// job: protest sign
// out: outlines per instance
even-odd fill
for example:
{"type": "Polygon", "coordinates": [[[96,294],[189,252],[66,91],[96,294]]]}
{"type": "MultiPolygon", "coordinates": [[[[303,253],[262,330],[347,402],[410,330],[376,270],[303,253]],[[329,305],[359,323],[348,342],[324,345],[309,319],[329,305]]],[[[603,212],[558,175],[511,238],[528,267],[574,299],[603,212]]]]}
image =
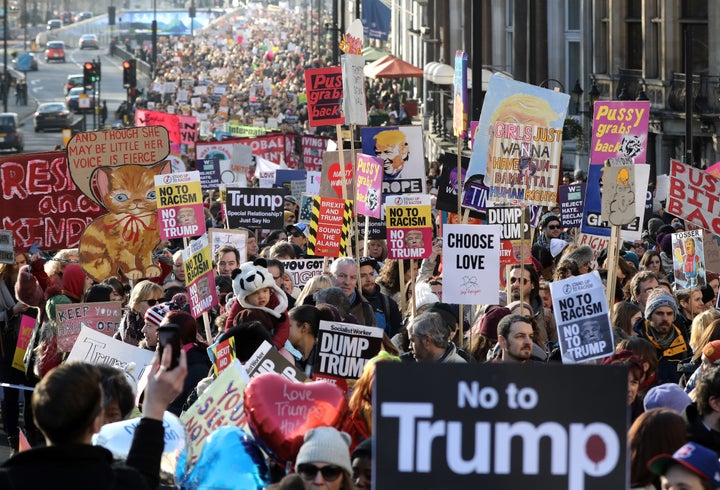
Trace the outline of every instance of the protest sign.
{"type": "Polygon", "coordinates": [[[213,364],[213,371],[216,377],[225,369],[230,366],[233,360],[236,359],[235,341],[235,336],[230,336],[224,340],[215,342],[207,348],[208,355],[213,364]]]}
{"type": "Polygon", "coordinates": [[[487,225],[501,225],[501,238],[500,242],[501,246],[500,259],[500,282],[504,285],[506,265],[520,264],[523,260],[525,264],[532,263],[532,253],[530,239],[529,209],[517,207],[490,207],[486,209],[487,219],[487,225]],[[521,215],[525,214],[524,221],[521,215]]]}
{"type": "Polygon", "coordinates": [[[281,189],[234,188],[227,187],[226,207],[227,219],[229,228],[272,229],[280,229],[284,227],[284,199],[285,191],[281,189]]]}
{"type": "Polygon", "coordinates": [[[18,337],[12,363],[12,367],[25,373],[26,369],[24,363],[25,354],[32,336],[32,333],[36,324],[36,318],[24,314],[21,316],[20,327],[18,337]]]}
{"type": "Polygon", "coordinates": [[[303,193],[305,193],[307,189],[307,182],[304,180],[299,180],[295,181],[289,181],[290,195],[292,196],[298,201],[300,201],[303,193]]]}
{"type": "Polygon", "coordinates": [[[431,215],[430,196],[419,194],[388,196],[385,205],[388,258],[393,259],[425,258],[429,257],[432,251],[432,244],[433,232],[431,215]]]}
{"type": "Polygon", "coordinates": [[[342,68],[338,66],[309,69],[305,69],[304,73],[308,107],[308,122],[311,127],[344,124],[345,118],[341,111],[343,100],[343,91],[342,68]]]}
{"type": "Polygon", "coordinates": [[[356,204],[358,214],[379,219],[382,201],[381,195],[382,173],[382,163],[379,158],[361,153],[357,155],[357,165],[356,204]]]}
{"type": "Polygon", "coordinates": [[[256,163],[255,176],[258,180],[259,186],[261,188],[271,188],[275,186],[276,176],[276,171],[280,168],[279,164],[274,163],[262,157],[256,157],[256,163]]]}
{"type": "Polygon", "coordinates": [[[703,243],[705,262],[708,271],[720,272],[720,237],[705,230],[703,230],[703,243]]]}
{"type": "Polygon", "coordinates": [[[594,255],[594,260],[597,260],[598,254],[604,249],[608,248],[610,241],[609,235],[598,235],[589,233],[585,233],[581,232],[578,237],[577,242],[579,246],[584,245],[588,245],[593,249],[594,255]]]}
{"type": "Polygon", "coordinates": [[[138,128],[145,127],[160,127],[165,128],[168,138],[171,143],[180,144],[182,141],[178,115],[173,114],[163,111],[158,111],[142,109],[135,110],[135,124],[138,128]]]}
{"type": "Polygon", "coordinates": [[[218,159],[218,170],[220,177],[220,183],[227,184],[236,184],[239,186],[246,186],[248,181],[252,179],[252,166],[254,161],[251,147],[247,145],[238,143],[238,140],[215,142],[197,142],[196,147],[196,159],[218,159]]]}
{"type": "MultiPolygon", "coordinates": [[[[338,198],[343,198],[342,179],[339,151],[328,151],[323,154],[322,176],[320,182],[320,195],[325,197],[338,198]]],[[[353,177],[353,166],[352,161],[353,153],[349,150],[345,150],[343,156],[345,167],[345,179],[346,191],[345,198],[350,198],[354,195],[355,189],[355,180],[353,177]]]]}
{"type": "Polygon", "coordinates": [[[313,201],[312,216],[309,224],[310,228],[308,240],[307,254],[331,257],[337,257],[345,254],[352,215],[352,201],[318,196],[314,196],[313,201]]]}
{"type": "Polygon", "coordinates": [[[720,179],[706,172],[689,166],[676,160],[671,160],[670,177],[670,187],[665,210],[671,214],[696,224],[710,231],[716,235],[720,235],[720,179]]]}
{"type": "Polygon", "coordinates": [[[314,199],[317,195],[307,193],[303,193],[300,200],[300,204],[298,216],[298,222],[305,223],[310,223],[313,217],[313,211],[314,199]]]}
{"type": "Polygon", "coordinates": [[[477,218],[482,216],[476,211],[484,211],[487,204],[487,187],[483,186],[479,179],[469,182],[466,178],[469,157],[461,156],[461,163],[460,174],[458,177],[457,156],[447,152],[439,157],[439,161],[441,165],[441,172],[437,179],[436,186],[438,190],[436,202],[436,209],[453,213],[457,213],[457,194],[458,182],[464,183],[463,207],[468,201],[468,207],[471,209],[470,216],[477,218]]]}
{"type": "Polygon", "coordinates": [[[209,159],[201,159],[196,161],[196,167],[200,173],[201,188],[204,190],[216,190],[219,188],[220,180],[220,175],[219,160],[216,158],[211,158],[209,159]]]}
{"type": "Polygon", "coordinates": [[[467,489],[471,488],[555,490],[599,490],[628,488],[627,421],[627,367],[543,365],[542,376],[529,365],[490,363],[483,364],[393,363],[377,363],[376,383],[373,393],[373,488],[379,490],[406,488],[467,489]]]}
{"type": "Polygon", "coordinates": [[[123,312],[121,302],[115,301],[107,302],[59,304],[56,307],[57,340],[58,352],[70,352],[81,330],[81,326],[85,326],[111,337],[117,332],[123,312]]]}
{"type": "Polygon", "coordinates": [[[204,209],[202,201],[202,194],[199,171],[158,175],[154,177],[158,212],[158,219],[161,239],[165,240],[202,235],[206,230],[204,209]]]}
{"type": "Polygon", "coordinates": [[[113,338],[83,325],[75,343],[65,362],[77,360],[96,365],[105,364],[126,371],[132,363],[136,364],[134,372],[127,371],[138,383],[145,369],[152,363],[154,352],[134,346],[113,338]]]}
{"type": "Polygon", "coordinates": [[[454,279],[447,281],[443,281],[443,301],[448,303],[467,304],[497,304],[499,291],[501,225],[479,225],[445,224],[443,228],[443,275],[454,279]]]}
{"type": "Polygon", "coordinates": [[[0,227],[14,237],[14,246],[26,250],[35,243],[43,250],[52,250],[77,247],[81,236],[88,224],[105,212],[90,196],[74,185],[69,170],[66,152],[56,151],[52,152],[19,154],[0,158],[0,227]]]}
{"type": "Polygon", "coordinates": [[[422,126],[405,126],[365,127],[361,128],[362,152],[367,155],[374,155],[381,159],[383,167],[383,174],[382,195],[417,193],[426,193],[424,153],[422,126]]]}
{"type": "Polygon", "coordinates": [[[601,199],[601,206],[602,210],[601,215],[602,220],[608,222],[610,226],[620,226],[632,223],[636,217],[635,194],[635,174],[634,169],[635,165],[610,166],[603,167],[603,185],[601,199]]]}
{"type": "Polygon", "coordinates": [[[278,168],[275,172],[275,187],[285,187],[287,188],[286,184],[289,184],[294,181],[306,181],[307,172],[303,170],[289,169],[282,168],[278,168]]]}
{"type": "MultiPolygon", "coordinates": [[[[313,195],[320,195],[320,185],[322,177],[322,171],[306,171],[306,188],[304,192],[313,195]]],[[[317,168],[321,168],[321,166],[317,168]]]]}
{"type": "Polygon", "coordinates": [[[363,69],[365,65],[365,58],[360,54],[346,54],[341,57],[341,62],[343,86],[343,110],[345,118],[345,124],[367,125],[367,111],[363,69]]]}
{"type": "Polygon", "coordinates": [[[268,372],[274,372],[283,376],[289,380],[300,382],[304,382],[308,379],[303,371],[297,368],[281,355],[277,348],[269,342],[264,341],[260,346],[247,361],[244,365],[249,377],[252,378],[260,374],[268,372]]]}
{"type": "Polygon", "coordinates": [[[279,132],[274,132],[257,136],[250,138],[242,138],[237,141],[239,146],[244,146],[249,147],[251,154],[257,157],[265,159],[276,164],[285,164],[285,138],[283,134],[279,132]]]}
{"type": "Polygon", "coordinates": [[[556,281],[550,283],[552,299],[563,363],[568,364],[584,362],[608,356],[614,352],[613,333],[609,318],[605,291],[599,273],[593,272],[556,281]]]}
{"type": "Polygon", "coordinates": [[[565,228],[580,227],[582,223],[583,210],[583,206],[585,198],[585,193],[586,183],[577,184],[563,185],[559,187],[559,201],[561,213],[561,223],[565,228]]]}
{"type": "Polygon", "coordinates": [[[220,248],[227,245],[233,246],[238,250],[240,257],[239,263],[241,264],[247,261],[247,244],[248,234],[246,230],[234,230],[228,229],[210,228],[208,231],[208,237],[211,248],[211,257],[215,257],[215,252],[220,248]]]}
{"type": "Polygon", "coordinates": [[[672,234],[673,273],[675,281],[675,287],[678,289],[702,286],[706,285],[706,268],[704,254],[704,247],[703,234],[702,230],[691,230],[672,234]]]}
{"type": "Polygon", "coordinates": [[[460,138],[467,138],[468,119],[469,121],[468,86],[467,74],[468,56],[465,52],[458,50],[455,55],[454,77],[453,90],[453,135],[460,138]]]}
{"type": "Polygon", "coordinates": [[[479,174],[485,175],[484,182],[489,188],[488,201],[511,205],[522,203],[553,207],[557,201],[557,188],[561,171],[562,133],[570,95],[517,81],[496,74],[491,76],[474,143],[468,173],[469,177],[479,174]]]}
{"type": "Polygon", "coordinates": [[[489,190],[488,188],[479,182],[475,181],[471,181],[466,183],[463,195],[462,206],[474,211],[483,212],[487,210],[487,198],[489,190]]]}
{"type": "Polygon", "coordinates": [[[218,304],[218,299],[212,266],[212,260],[207,236],[204,235],[194,241],[186,248],[182,250],[182,256],[190,308],[190,312],[194,318],[198,318],[203,313],[218,304]]]}
{"type": "Polygon", "coordinates": [[[314,376],[348,379],[358,379],[362,374],[365,364],[380,352],[384,330],[377,327],[370,327],[347,323],[320,321],[319,331],[316,343],[316,353],[314,369],[314,376]]]}
{"type": "Polygon", "coordinates": [[[235,359],[217,377],[180,418],[186,431],[187,437],[187,461],[189,465],[194,464],[200,455],[206,438],[219,427],[230,425],[240,427],[247,431],[246,417],[244,410],[244,389],[249,379],[239,360],[235,359]]]}
{"type": "Polygon", "coordinates": [[[328,137],[309,135],[303,135],[301,138],[302,158],[304,167],[306,171],[319,171],[322,166],[322,156],[326,150],[329,139],[328,137]]]}
{"type": "MultiPolygon", "coordinates": [[[[602,196],[604,192],[604,169],[608,168],[601,165],[589,165],[588,176],[583,213],[583,219],[580,230],[584,233],[602,236],[610,236],[610,224],[602,218],[602,196]]],[[[634,197],[634,209],[635,213],[631,223],[621,226],[621,236],[626,240],[633,241],[642,239],[641,235],[647,188],[650,170],[650,166],[646,164],[636,164],[633,168],[635,174],[634,197]]]]}
{"type": "Polygon", "coordinates": [[[626,157],[632,159],[636,163],[646,163],[646,151],[650,110],[650,101],[595,101],[593,115],[590,164],[604,164],[607,159],[618,157],[626,157]]]}
{"type": "Polygon", "coordinates": [[[0,230],[0,263],[11,264],[15,264],[14,240],[12,232],[8,230],[0,230]]]}
{"type": "MultiPolygon", "coordinates": [[[[282,260],[283,265],[285,272],[291,276],[293,284],[298,287],[302,287],[313,277],[323,274],[323,267],[324,259],[310,258],[308,259],[302,259],[282,260]]],[[[331,263],[332,259],[328,262],[331,263]]]]}

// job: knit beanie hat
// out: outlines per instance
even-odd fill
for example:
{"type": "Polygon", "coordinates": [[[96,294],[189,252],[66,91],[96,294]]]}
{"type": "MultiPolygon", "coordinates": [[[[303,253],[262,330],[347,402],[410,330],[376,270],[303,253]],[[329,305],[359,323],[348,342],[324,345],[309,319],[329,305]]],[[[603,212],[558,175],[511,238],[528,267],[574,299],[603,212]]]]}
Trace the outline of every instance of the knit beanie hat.
{"type": "Polygon", "coordinates": [[[544,229],[551,223],[555,221],[559,223],[561,223],[561,222],[560,218],[556,215],[550,212],[543,215],[542,218],[541,224],[541,228],[544,229]]]}
{"type": "Polygon", "coordinates": [[[672,234],[664,234],[660,233],[658,236],[659,249],[663,252],[668,256],[671,256],[672,252],[672,234]]]}
{"type": "Polygon", "coordinates": [[[304,442],[299,451],[295,462],[297,467],[302,464],[317,462],[321,462],[333,465],[339,466],[349,474],[352,474],[352,469],[350,457],[350,450],[351,438],[347,433],[339,431],[332,427],[320,427],[309,430],[304,437],[304,442]]]}
{"type": "Polygon", "coordinates": [[[15,295],[18,300],[29,306],[36,307],[41,306],[45,299],[44,296],[44,291],[32,273],[29,265],[25,265],[20,268],[15,286],[15,295]]]}
{"type": "Polygon", "coordinates": [[[77,264],[69,264],[63,269],[62,282],[63,294],[70,297],[78,302],[83,295],[83,291],[86,278],[87,277],[81,266],[77,264]]]}
{"type": "Polygon", "coordinates": [[[510,310],[505,307],[497,307],[482,316],[480,323],[480,334],[490,339],[497,341],[498,337],[497,330],[498,325],[501,319],[510,314],[510,310]]]}
{"type": "Polygon", "coordinates": [[[433,293],[429,284],[425,282],[418,282],[416,286],[414,292],[415,296],[416,310],[422,307],[430,304],[435,303],[440,301],[439,297],[434,293],[433,293]]]}
{"type": "Polygon", "coordinates": [[[665,306],[672,308],[676,317],[678,313],[675,298],[663,288],[655,288],[650,294],[646,302],[645,317],[648,319],[657,308],[665,306]]]}
{"type": "Polygon", "coordinates": [[[164,318],[166,313],[170,311],[170,306],[166,303],[162,303],[153,306],[148,309],[145,314],[144,317],[146,323],[148,322],[159,326],[164,318]]]}

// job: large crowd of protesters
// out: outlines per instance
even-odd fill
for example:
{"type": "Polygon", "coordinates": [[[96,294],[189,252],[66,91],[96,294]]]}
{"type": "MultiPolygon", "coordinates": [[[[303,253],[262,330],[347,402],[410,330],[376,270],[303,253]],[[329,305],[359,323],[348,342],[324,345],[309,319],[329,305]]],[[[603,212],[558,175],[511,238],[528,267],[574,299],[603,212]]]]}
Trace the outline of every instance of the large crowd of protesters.
{"type": "MultiPolygon", "coordinates": [[[[133,283],[122,277],[110,277],[96,283],[81,268],[78,250],[38,251],[17,250],[15,265],[0,264],[0,323],[2,327],[1,382],[35,389],[23,405],[18,388],[4,388],[1,417],[10,446],[17,452],[23,435],[33,449],[17,453],[0,467],[0,488],[98,488],[98,481],[108,482],[107,488],[158,488],[163,438],[163,411],[181,415],[215,379],[207,346],[218,340],[234,337],[237,359],[245,362],[265,340],[310,378],[313,374],[320,320],[327,320],[379,327],[384,331],[382,353],[370,361],[347,393],[349,411],[337,428],[321,427],[309,431],[288,473],[282,462],[269,460],[271,470],[265,477],[272,488],[370,489],[373,432],[371,395],[377,362],[471,363],[514,363],[535,366],[562,362],[549,283],[596,270],[606,280],[609,268],[616,267],[616,294],[608,309],[617,350],[599,363],[629,367],[627,410],[632,423],[628,433],[631,487],[639,489],[720,489],[720,318],[717,271],[706,271],[705,284],[678,290],[673,277],[671,235],[686,228],[682,218],[665,213],[660,202],[645,225],[641,241],[624,242],[617,264],[608,264],[608,253],[576,243],[577,230],[563,226],[558,208],[545,209],[534,235],[531,264],[510,266],[504,280],[508,283],[495,304],[469,306],[461,316],[459,306],[443,302],[442,235],[435,227],[432,255],[424,260],[389,260],[385,239],[352,239],[352,249],[368,252],[334,260],[327,271],[302,285],[294,284],[282,261],[307,257],[309,226],[298,222],[298,203],[291,195],[285,198],[286,228],[250,234],[245,251],[223,245],[212,258],[219,303],[209,314],[210,328],[190,315],[180,242],[159,242],[155,255],[162,275],[133,283]],[[124,312],[115,338],[156,353],[141,408],[122,370],[67,361],[57,347],[56,306],[64,304],[120,300],[124,312]],[[102,425],[141,415],[126,462],[113,461],[108,451],[89,442],[102,425]],[[12,365],[21,316],[34,316],[36,324],[22,371],[12,365]],[[179,325],[181,353],[179,365],[171,369],[171,346],[159,353],[158,329],[165,324],[179,325]],[[233,278],[240,268],[257,279],[239,285],[233,278]]],[[[231,118],[251,125],[257,118],[282,120],[286,131],[306,131],[306,111],[298,96],[304,92],[303,68],[328,64],[329,52],[311,54],[312,37],[294,12],[253,7],[243,15],[231,15],[214,22],[212,31],[198,33],[194,39],[162,39],[154,84],[187,80],[225,85],[230,116],[219,116],[220,101],[208,95],[195,110],[219,125],[231,118]]],[[[402,111],[399,86],[394,83],[368,83],[369,105],[402,111]]],[[[206,218],[210,227],[224,227],[222,208],[211,193],[206,199],[206,218]]],[[[157,111],[178,103],[151,89],[145,95],[157,111]]],[[[440,169],[430,164],[429,182],[433,186],[440,169]]],[[[583,181],[584,173],[576,171],[575,182],[583,181]]]]}

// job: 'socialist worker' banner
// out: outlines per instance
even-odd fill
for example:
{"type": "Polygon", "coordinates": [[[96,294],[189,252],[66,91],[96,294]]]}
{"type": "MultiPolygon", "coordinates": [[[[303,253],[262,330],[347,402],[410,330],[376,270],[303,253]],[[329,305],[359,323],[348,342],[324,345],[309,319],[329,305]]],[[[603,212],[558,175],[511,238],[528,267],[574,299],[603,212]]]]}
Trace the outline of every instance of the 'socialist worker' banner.
{"type": "Polygon", "coordinates": [[[484,183],[490,187],[488,201],[510,205],[522,203],[549,206],[557,204],[557,187],[561,171],[560,158],[562,150],[562,132],[569,99],[569,95],[509,79],[503,76],[493,75],[490,79],[487,95],[483,106],[470,163],[468,177],[479,174],[485,175],[484,183]]]}
{"type": "Polygon", "coordinates": [[[199,171],[159,175],[154,177],[156,191],[160,236],[162,240],[169,240],[177,238],[197,236],[206,233],[204,209],[202,202],[202,194],[199,171]]]}
{"type": "Polygon", "coordinates": [[[542,367],[542,375],[535,369],[517,364],[449,364],[381,362],[377,364],[376,385],[373,394],[373,426],[376,439],[373,454],[373,490],[387,490],[403,488],[424,489],[467,489],[600,490],[629,488],[627,461],[627,368],[614,366],[574,366],[550,365],[542,367]]]}
{"type": "Polygon", "coordinates": [[[316,346],[317,351],[314,367],[314,377],[337,379],[358,379],[362,374],[365,365],[368,361],[379,353],[382,345],[383,329],[346,323],[321,321],[316,346]]]}
{"type": "Polygon", "coordinates": [[[214,277],[210,248],[207,237],[208,236],[204,235],[191,243],[189,247],[183,249],[182,255],[190,306],[190,311],[193,317],[197,318],[214,306],[218,304],[218,300],[214,277]]]}
{"type": "Polygon", "coordinates": [[[552,297],[563,363],[568,364],[584,362],[605,357],[611,355],[614,349],[613,333],[609,318],[605,293],[601,278],[597,272],[593,272],[550,283],[552,297]]]}
{"type": "Polygon", "coordinates": [[[691,222],[708,230],[716,235],[720,235],[720,179],[699,169],[694,168],[675,160],[671,160],[670,177],[670,186],[666,209],[668,213],[691,222]]]}
{"type": "Polygon", "coordinates": [[[646,163],[646,152],[650,107],[650,101],[596,101],[594,107],[591,152],[590,164],[603,164],[610,158],[624,157],[633,159],[635,163],[646,163]]]}
{"type": "Polygon", "coordinates": [[[387,237],[388,259],[416,259],[429,257],[432,251],[432,228],[430,196],[426,195],[414,194],[416,195],[388,196],[385,205],[387,237]]]}
{"type": "Polygon", "coordinates": [[[443,276],[453,278],[443,282],[442,292],[444,301],[448,303],[465,304],[497,304],[499,292],[499,285],[501,238],[502,230],[500,225],[477,225],[445,224],[443,228],[443,276]]]}
{"type": "Polygon", "coordinates": [[[345,124],[345,118],[340,109],[343,102],[343,89],[342,70],[340,66],[304,70],[308,107],[308,122],[311,127],[330,125],[345,124]]]}

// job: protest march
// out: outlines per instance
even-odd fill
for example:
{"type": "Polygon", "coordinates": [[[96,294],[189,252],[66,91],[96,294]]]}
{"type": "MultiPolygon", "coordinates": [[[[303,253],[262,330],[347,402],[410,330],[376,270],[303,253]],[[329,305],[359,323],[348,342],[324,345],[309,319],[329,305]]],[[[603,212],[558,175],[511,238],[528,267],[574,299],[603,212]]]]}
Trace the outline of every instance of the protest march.
{"type": "Polygon", "coordinates": [[[458,150],[439,156],[429,152],[422,119],[406,113],[396,83],[383,106],[396,113],[385,125],[370,125],[382,82],[368,75],[362,48],[369,31],[359,19],[347,27],[337,65],[307,58],[311,48],[298,32],[272,32],[273,16],[286,28],[295,20],[290,6],[256,6],[221,17],[211,32],[161,40],[162,57],[182,56],[208,73],[199,80],[174,69],[152,75],[144,108],[138,108],[130,127],[75,133],[63,149],[0,156],[0,336],[3,434],[13,455],[0,464],[0,488],[87,488],[276,489],[517,488],[587,490],[601,489],[720,488],[720,258],[719,177],[676,159],[658,176],[647,148],[650,101],[598,100],[593,113],[588,167],[568,172],[561,159],[570,95],[499,75],[488,77],[484,104],[476,122],[468,105],[468,54],[455,53],[451,124],[458,150]],[[238,113],[232,99],[241,91],[248,101],[238,113]],[[689,486],[667,487],[673,477],[689,486]]]}

